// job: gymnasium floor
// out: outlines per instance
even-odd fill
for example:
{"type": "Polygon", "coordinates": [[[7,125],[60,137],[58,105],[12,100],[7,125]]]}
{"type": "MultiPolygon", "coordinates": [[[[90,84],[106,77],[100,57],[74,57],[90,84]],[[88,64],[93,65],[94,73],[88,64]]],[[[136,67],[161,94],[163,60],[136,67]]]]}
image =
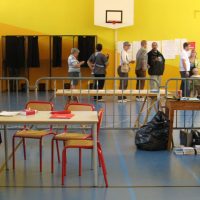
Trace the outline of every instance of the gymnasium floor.
{"type": "MultiPolygon", "coordinates": [[[[90,154],[89,150],[85,150],[83,154],[83,173],[82,178],[78,177],[78,152],[75,150],[70,150],[68,156],[68,174],[65,180],[65,187],[61,187],[61,167],[56,161],[54,176],[50,171],[50,137],[45,138],[43,144],[43,173],[39,174],[39,146],[38,141],[27,140],[27,162],[23,160],[22,148],[20,146],[16,154],[16,169],[14,173],[12,169],[8,171],[4,170],[0,172],[0,200],[8,200],[12,199],[19,200],[47,199],[94,200],[142,200],[146,199],[151,200],[184,200],[188,199],[195,200],[199,200],[200,192],[200,156],[176,156],[172,153],[166,151],[154,152],[137,151],[134,142],[135,132],[132,130],[102,130],[99,137],[102,144],[108,172],[109,188],[105,190],[103,178],[101,171],[99,169],[99,188],[92,188],[92,172],[90,169],[90,154]]],[[[1,96],[0,111],[4,108],[9,109],[22,109],[27,98],[20,93],[17,100],[11,96],[1,96]]],[[[129,117],[127,117],[130,110],[130,103],[123,105],[115,103],[114,108],[118,116],[115,123],[121,127],[125,127],[129,125],[129,117]],[[121,118],[126,119],[121,122],[121,118]]],[[[56,105],[56,109],[62,109],[64,100],[59,98],[54,101],[56,105]]],[[[0,168],[4,160],[4,146],[0,144],[0,168]]],[[[100,104],[96,107],[106,106],[108,112],[113,109],[113,105],[108,102],[100,104]]],[[[107,127],[112,120],[108,115],[102,127],[107,127]]],[[[195,112],[195,125],[199,125],[200,114],[195,112]]],[[[132,102],[132,107],[133,111],[138,111],[137,103],[132,102]]],[[[191,124],[191,113],[188,113],[186,124],[191,124]]],[[[11,147],[11,142],[13,131],[9,131],[9,147],[11,147]]],[[[177,123],[183,123],[183,119],[180,114],[177,119],[177,123]]],[[[39,99],[46,99],[48,94],[40,94],[39,99]]],[[[175,140],[178,144],[178,132],[175,130],[175,140]]],[[[9,148],[9,153],[11,152],[11,148],[9,148]]]]}

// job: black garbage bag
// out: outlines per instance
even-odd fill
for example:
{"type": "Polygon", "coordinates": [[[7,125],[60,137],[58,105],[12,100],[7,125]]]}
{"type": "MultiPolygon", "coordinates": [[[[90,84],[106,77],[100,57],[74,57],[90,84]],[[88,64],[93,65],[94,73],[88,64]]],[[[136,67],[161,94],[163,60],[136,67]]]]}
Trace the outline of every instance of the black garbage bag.
{"type": "Polygon", "coordinates": [[[169,121],[167,116],[163,112],[159,111],[153,118],[152,120],[145,125],[143,126],[136,132],[135,143],[138,149],[149,151],[167,150],[168,139],[169,129],[169,121]]]}
{"type": "Polygon", "coordinates": [[[191,130],[192,137],[193,139],[192,138],[193,142],[192,140],[192,146],[199,145],[200,145],[200,132],[197,130],[191,130]]]}

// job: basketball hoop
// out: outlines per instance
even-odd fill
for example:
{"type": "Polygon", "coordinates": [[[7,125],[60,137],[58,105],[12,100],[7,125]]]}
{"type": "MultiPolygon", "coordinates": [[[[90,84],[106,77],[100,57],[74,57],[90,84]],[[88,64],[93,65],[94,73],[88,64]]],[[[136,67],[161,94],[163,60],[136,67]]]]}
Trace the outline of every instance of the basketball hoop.
{"type": "Polygon", "coordinates": [[[108,20],[107,23],[113,24],[113,25],[121,23],[121,21],[113,20],[108,20]]]}

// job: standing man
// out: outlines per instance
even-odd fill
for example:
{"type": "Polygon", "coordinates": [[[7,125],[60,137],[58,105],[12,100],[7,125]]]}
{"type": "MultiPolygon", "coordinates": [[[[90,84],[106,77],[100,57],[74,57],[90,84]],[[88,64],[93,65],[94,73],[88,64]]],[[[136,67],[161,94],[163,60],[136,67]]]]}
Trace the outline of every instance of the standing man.
{"type": "MultiPolygon", "coordinates": [[[[130,43],[126,41],[126,42],[123,43],[123,50],[121,51],[120,60],[120,65],[117,70],[119,77],[126,78],[127,78],[127,79],[123,80],[120,80],[120,84],[119,89],[122,90],[126,90],[128,86],[128,80],[128,74],[130,70],[130,66],[129,65],[130,63],[134,63],[134,61],[133,61],[129,58],[128,51],[129,50],[131,45],[130,44],[130,43]]],[[[118,102],[121,103],[126,103],[128,101],[126,96],[119,96],[118,98],[118,102]]]]}
{"type": "MultiPolygon", "coordinates": [[[[148,62],[147,47],[147,42],[146,40],[142,40],[141,43],[141,47],[137,53],[136,56],[136,71],[135,71],[137,78],[145,78],[146,76],[146,71],[148,66],[148,62]]],[[[145,80],[137,80],[136,89],[139,90],[143,90],[145,86],[145,80]]],[[[136,97],[136,100],[139,101],[144,101],[144,98],[140,97],[136,97]]]]}
{"type": "Polygon", "coordinates": [[[151,91],[153,89],[158,90],[160,86],[161,82],[161,78],[164,72],[165,66],[165,61],[164,57],[158,50],[158,44],[155,42],[153,42],[152,45],[152,49],[148,54],[148,66],[149,64],[148,74],[149,74],[151,79],[153,79],[157,81],[159,85],[157,85],[155,81],[151,80],[150,81],[150,87],[151,91]]]}
{"type": "MultiPolygon", "coordinates": [[[[96,52],[90,56],[89,61],[88,59],[87,63],[94,75],[94,77],[101,78],[105,78],[106,74],[106,68],[108,65],[108,63],[109,55],[104,55],[102,52],[103,47],[102,44],[97,44],[96,47],[96,52]]],[[[99,80],[95,80],[94,87],[94,89],[99,89],[99,90],[104,88],[104,86],[105,80],[103,79],[97,79],[99,80]]],[[[101,101],[99,102],[105,101],[102,98],[102,96],[95,96],[94,99],[96,101],[101,101]]]]}
{"type": "MultiPolygon", "coordinates": [[[[189,52],[190,50],[189,45],[187,42],[183,44],[183,50],[180,56],[180,70],[181,78],[189,78],[190,67],[189,52]]],[[[181,88],[183,97],[189,97],[190,95],[190,89],[189,80],[182,80],[180,90],[181,88]]]]}

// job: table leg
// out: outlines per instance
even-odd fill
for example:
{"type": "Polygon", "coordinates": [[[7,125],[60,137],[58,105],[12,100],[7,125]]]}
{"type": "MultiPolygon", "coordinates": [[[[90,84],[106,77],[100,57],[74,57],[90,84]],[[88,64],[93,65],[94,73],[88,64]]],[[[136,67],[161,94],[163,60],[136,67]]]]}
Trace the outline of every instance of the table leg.
{"type": "Polygon", "coordinates": [[[93,161],[94,177],[94,185],[95,187],[98,186],[98,175],[97,160],[97,124],[94,124],[93,127],[93,161]]]}
{"type": "Polygon", "coordinates": [[[173,128],[174,114],[174,110],[171,110],[170,108],[169,112],[169,116],[170,124],[169,131],[168,146],[168,150],[171,150],[171,148],[173,145],[173,128]]]}
{"type": "Polygon", "coordinates": [[[151,98],[151,102],[149,108],[148,107],[147,111],[143,125],[146,125],[148,120],[148,118],[151,112],[155,102],[156,102],[157,99],[155,98],[151,98]]]}
{"type": "Polygon", "coordinates": [[[5,124],[4,127],[4,140],[5,154],[5,164],[6,170],[9,170],[8,165],[8,150],[7,137],[7,128],[5,124]]]}
{"type": "Polygon", "coordinates": [[[144,100],[144,102],[143,102],[141,107],[137,118],[134,125],[134,128],[138,128],[141,126],[139,124],[141,115],[145,106],[147,99],[147,95],[144,100]]]}

